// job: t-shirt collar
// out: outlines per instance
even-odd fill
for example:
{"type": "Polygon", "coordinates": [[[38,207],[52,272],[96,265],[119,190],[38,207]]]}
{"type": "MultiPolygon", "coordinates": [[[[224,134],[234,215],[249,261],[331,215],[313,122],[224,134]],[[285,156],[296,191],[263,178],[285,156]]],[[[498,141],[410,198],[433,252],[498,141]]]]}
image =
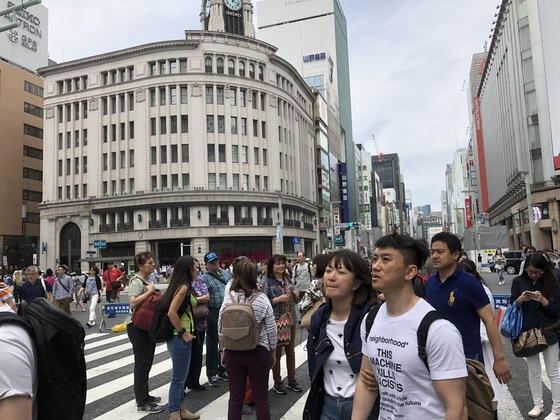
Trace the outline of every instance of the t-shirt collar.
{"type": "MultiPolygon", "coordinates": [[[[451,279],[458,277],[461,272],[463,271],[461,267],[457,266],[456,270],[448,277],[444,283],[448,282],[451,279]]],[[[438,279],[438,284],[442,285],[443,284],[441,281],[440,277],[440,273],[438,270],[435,274],[437,281],[438,279]]]]}

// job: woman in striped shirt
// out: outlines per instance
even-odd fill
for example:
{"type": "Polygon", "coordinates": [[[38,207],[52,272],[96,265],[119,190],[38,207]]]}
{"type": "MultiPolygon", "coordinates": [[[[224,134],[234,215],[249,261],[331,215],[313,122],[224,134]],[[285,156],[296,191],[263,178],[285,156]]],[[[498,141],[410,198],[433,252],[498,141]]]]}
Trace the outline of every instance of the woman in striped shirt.
{"type": "Polygon", "coordinates": [[[227,304],[232,303],[231,296],[238,302],[244,302],[250,299],[254,293],[259,293],[252,303],[256,321],[261,327],[259,342],[255,349],[244,351],[236,351],[225,349],[221,326],[218,331],[220,344],[221,362],[228,370],[230,397],[228,407],[228,420],[242,420],[242,408],[244,400],[247,376],[249,377],[258,420],[270,420],[270,413],[268,395],[268,381],[269,371],[276,362],[277,330],[272,307],[267,296],[258,291],[256,263],[247,259],[238,261],[235,265],[230,293],[226,294],[219,313],[218,323],[220,327],[223,310],[227,304]]]}

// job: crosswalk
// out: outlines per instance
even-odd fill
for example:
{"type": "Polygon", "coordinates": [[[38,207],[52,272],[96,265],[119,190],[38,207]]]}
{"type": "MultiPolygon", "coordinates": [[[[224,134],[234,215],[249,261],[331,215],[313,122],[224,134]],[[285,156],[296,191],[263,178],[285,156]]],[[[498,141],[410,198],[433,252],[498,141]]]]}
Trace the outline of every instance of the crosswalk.
{"type": "MultiPolygon", "coordinates": [[[[136,411],[133,388],[133,366],[134,362],[131,344],[126,333],[108,333],[88,333],[85,343],[88,389],[84,419],[89,420],[141,419],[148,418],[156,420],[169,418],[167,412],[148,415],[136,411]]],[[[295,349],[296,359],[297,379],[305,390],[301,393],[289,392],[288,396],[278,396],[272,390],[273,382],[271,374],[269,378],[271,417],[277,420],[290,420],[301,419],[310,384],[308,379],[307,356],[304,336],[298,333],[298,344],[295,349]]],[[[510,358],[508,353],[508,359],[516,380],[504,387],[506,397],[499,407],[499,418],[510,420],[524,419],[524,415],[532,406],[530,394],[528,390],[526,363],[521,359],[510,358]]],[[[227,419],[227,408],[229,395],[226,382],[220,382],[217,388],[208,387],[204,366],[200,378],[200,383],[207,385],[207,391],[189,391],[185,402],[191,411],[199,413],[202,419],[223,420],[227,419]]],[[[150,393],[161,398],[163,404],[167,404],[169,387],[172,371],[171,360],[165,343],[156,346],[154,361],[150,374],[150,393]]],[[[550,404],[550,384],[543,365],[542,374],[546,401],[550,404]]],[[[283,377],[287,376],[285,356],[281,360],[281,372],[283,377]]],[[[244,417],[249,420],[257,417],[253,415],[244,417]]]]}

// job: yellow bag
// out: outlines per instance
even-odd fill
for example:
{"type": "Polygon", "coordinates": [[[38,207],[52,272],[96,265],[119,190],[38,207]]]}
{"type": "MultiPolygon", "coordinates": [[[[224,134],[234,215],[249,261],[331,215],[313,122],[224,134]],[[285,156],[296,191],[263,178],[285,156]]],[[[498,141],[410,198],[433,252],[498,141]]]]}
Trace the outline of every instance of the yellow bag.
{"type": "Polygon", "coordinates": [[[112,332],[123,332],[127,330],[127,324],[125,323],[121,323],[123,324],[118,324],[112,327],[112,332]]]}

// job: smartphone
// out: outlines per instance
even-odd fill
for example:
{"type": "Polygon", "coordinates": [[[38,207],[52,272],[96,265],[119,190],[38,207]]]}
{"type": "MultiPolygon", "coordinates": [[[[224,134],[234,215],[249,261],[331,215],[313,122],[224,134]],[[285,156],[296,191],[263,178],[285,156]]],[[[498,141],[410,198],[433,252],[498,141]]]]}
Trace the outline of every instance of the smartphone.
{"type": "Polygon", "coordinates": [[[524,291],[523,293],[527,295],[532,296],[534,295],[534,292],[530,291],[524,291]]]}

